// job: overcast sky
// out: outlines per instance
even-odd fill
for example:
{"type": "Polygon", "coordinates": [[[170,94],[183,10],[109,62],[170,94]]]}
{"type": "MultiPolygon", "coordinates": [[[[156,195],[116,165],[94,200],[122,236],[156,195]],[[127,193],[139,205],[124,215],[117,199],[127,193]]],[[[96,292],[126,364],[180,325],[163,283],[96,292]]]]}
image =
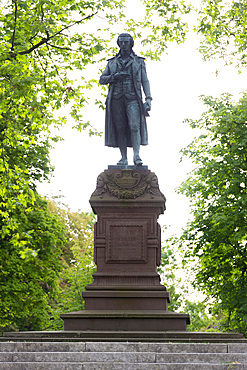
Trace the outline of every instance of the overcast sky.
{"type": "MultiPolygon", "coordinates": [[[[202,57],[197,50],[198,44],[198,39],[196,35],[191,33],[183,45],[172,44],[163,56],[161,62],[146,61],[147,71],[150,83],[153,100],[150,116],[147,120],[149,137],[149,145],[141,148],[140,154],[144,164],[158,176],[160,188],[167,198],[167,209],[164,215],[160,216],[160,224],[169,226],[166,236],[180,231],[181,227],[185,226],[189,216],[189,207],[188,200],[183,196],[176,194],[175,190],[186,177],[186,175],[192,168],[190,161],[179,163],[181,149],[190,143],[196,134],[187,123],[182,123],[185,118],[199,118],[205,108],[199,98],[200,95],[210,95],[218,98],[221,93],[229,92],[238,100],[246,85],[246,71],[239,75],[237,70],[232,67],[224,67],[221,61],[202,62],[202,57]],[[217,77],[216,70],[221,70],[217,77]]],[[[56,169],[50,182],[39,185],[40,194],[49,196],[64,195],[63,201],[73,210],[90,211],[89,199],[91,194],[95,189],[97,176],[106,169],[109,165],[116,164],[120,157],[119,149],[104,147],[104,137],[88,137],[85,132],[80,133],[71,129],[72,123],[61,129],[60,134],[65,140],[57,143],[51,153],[51,160],[56,169]]],[[[104,112],[96,107],[91,107],[87,113],[93,125],[101,131],[104,131],[104,112]]],[[[140,54],[140,46],[137,41],[134,48],[135,53],[140,54]]],[[[132,164],[132,149],[128,150],[129,164],[132,164]]],[[[99,78],[97,68],[91,71],[96,74],[92,78],[99,78]]],[[[118,33],[122,32],[121,26],[118,33]]]]}

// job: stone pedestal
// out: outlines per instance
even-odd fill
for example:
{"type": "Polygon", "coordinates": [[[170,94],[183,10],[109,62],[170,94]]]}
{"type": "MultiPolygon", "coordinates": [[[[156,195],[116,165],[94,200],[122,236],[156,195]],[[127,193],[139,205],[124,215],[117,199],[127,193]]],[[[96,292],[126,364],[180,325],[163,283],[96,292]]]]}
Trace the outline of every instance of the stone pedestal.
{"type": "Polygon", "coordinates": [[[85,310],[78,312],[60,315],[64,319],[65,330],[94,330],[103,331],[107,330],[150,331],[185,330],[189,320],[189,316],[184,314],[178,314],[168,311],[169,294],[160,282],[160,278],[157,272],[161,257],[161,230],[157,221],[159,216],[165,209],[165,196],[160,192],[156,175],[147,169],[138,168],[112,169],[106,170],[98,176],[96,189],[89,200],[94,212],[97,216],[95,227],[94,256],[98,271],[93,275],[94,282],[86,287],[86,291],[82,293],[85,303],[85,310]]]}

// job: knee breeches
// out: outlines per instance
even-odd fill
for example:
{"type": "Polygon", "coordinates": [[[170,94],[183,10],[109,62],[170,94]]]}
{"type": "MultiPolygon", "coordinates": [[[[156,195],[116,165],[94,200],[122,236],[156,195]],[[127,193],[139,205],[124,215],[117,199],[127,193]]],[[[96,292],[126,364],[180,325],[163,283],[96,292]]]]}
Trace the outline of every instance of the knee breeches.
{"type": "Polygon", "coordinates": [[[124,134],[128,126],[132,133],[136,132],[140,132],[140,123],[141,119],[140,110],[139,104],[137,100],[128,100],[124,95],[119,99],[112,99],[112,109],[113,121],[115,126],[118,133],[124,134]]]}

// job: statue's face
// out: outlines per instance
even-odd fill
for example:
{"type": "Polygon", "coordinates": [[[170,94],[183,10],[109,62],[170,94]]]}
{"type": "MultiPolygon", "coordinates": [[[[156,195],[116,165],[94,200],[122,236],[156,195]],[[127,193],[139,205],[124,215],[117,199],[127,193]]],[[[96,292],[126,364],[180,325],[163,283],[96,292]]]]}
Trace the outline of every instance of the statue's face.
{"type": "Polygon", "coordinates": [[[130,53],[131,51],[131,41],[129,37],[120,37],[118,41],[120,49],[121,52],[126,53],[130,53]]]}

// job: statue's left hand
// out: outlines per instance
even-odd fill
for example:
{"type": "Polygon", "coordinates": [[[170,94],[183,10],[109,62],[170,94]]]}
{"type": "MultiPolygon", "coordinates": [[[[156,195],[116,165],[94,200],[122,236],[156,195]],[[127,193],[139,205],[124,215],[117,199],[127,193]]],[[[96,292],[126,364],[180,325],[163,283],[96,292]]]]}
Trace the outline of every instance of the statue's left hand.
{"type": "Polygon", "coordinates": [[[144,106],[145,115],[148,116],[150,115],[148,113],[151,109],[151,99],[146,99],[146,103],[145,101],[144,106]]]}

